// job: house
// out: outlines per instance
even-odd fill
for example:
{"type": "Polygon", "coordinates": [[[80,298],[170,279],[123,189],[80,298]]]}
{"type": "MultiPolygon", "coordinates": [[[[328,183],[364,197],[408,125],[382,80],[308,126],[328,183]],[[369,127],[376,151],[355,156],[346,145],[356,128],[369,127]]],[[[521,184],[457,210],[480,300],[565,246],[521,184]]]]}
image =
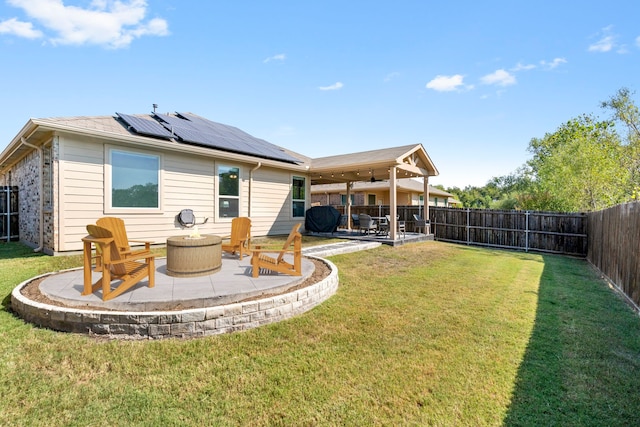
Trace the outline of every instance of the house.
{"type": "Polygon", "coordinates": [[[389,179],[391,194],[395,194],[395,176],[406,173],[425,178],[438,173],[421,144],[313,159],[254,137],[234,127],[217,123],[191,113],[154,114],[129,115],[121,113],[111,116],[30,119],[0,154],[0,186],[18,187],[18,221],[20,241],[50,254],[81,250],[81,237],[86,235],[86,225],[103,216],[118,216],[125,220],[129,237],[164,243],[168,237],[189,234],[176,218],[183,209],[192,209],[201,234],[229,235],[232,217],[249,216],[252,221],[252,235],[286,234],[295,223],[303,222],[306,210],[311,206],[310,188],[312,184],[342,183],[347,186],[364,178],[364,171],[389,179]],[[340,178],[333,170],[340,167],[340,178]]]}
{"type": "MultiPolygon", "coordinates": [[[[376,180],[374,182],[368,181],[353,182],[350,197],[352,205],[390,205],[390,190],[388,181],[376,180]]],[[[346,191],[343,184],[316,184],[311,186],[311,205],[321,205],[344,206],[347,201],[346,191]]],[[[423,185],[422,180],[411,178],[402,178],[397,180],[397,205],[424,206],[423,185]]],[[[429,206],[456,207],[461,205],[454,195],[429,185],[429,206]]]]}

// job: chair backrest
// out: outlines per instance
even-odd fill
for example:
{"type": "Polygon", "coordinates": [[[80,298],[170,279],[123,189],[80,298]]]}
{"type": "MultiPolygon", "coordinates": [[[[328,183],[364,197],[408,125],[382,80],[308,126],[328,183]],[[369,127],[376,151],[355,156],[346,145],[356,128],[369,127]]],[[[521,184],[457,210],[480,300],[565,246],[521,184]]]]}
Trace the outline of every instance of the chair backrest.
{"type": "Polygon", "coordinates": [[[128,238],[124,222],[121,218],[113,217],[102,217],[96,221],[97,226],[108,230],[111,232],[117,246],[118,246],[119,250],[125,252],[130,251],[130,247],[128,238]]]}
{"type": "MultiPolygon", "coordinates": [[[[113,238],[114,240],[109,243],[110,247],[110,259],[115,261],[122,260],[123,258],[121,251],[116,242],[115,236],[112,231],[106,228],[96,225],[90,224],[85,227],[90,235],[95,238],[113,238]]],[[[122,275],[126,274],[126,270],[124,264],[112,264],[112,272],[117,275],[122,275]]]]}
{"type": "Polygon", "coordinates": [[[365,228],[371,227],[374,222],[371,216],[367,214],[360,214],[359,217],[360,227],[365,228]]]}
{"type": "Polygon", "coordinates": [[[292,243],[294,244],[294,250],[298,251],[300,249],[301,241],[301,234],[299,233],[299,229],[302,224],[298,223],[293,226],[291,231],[277,259],[279,263],[292,243]]]}
{"type": "Polygon", "coordinates": [[[250,218],[246,217],[237,217],[232,219],[232,224],[230,240],[230,245],[237,245],[251,237],[250,236],[250,232],[251,222],[250,218]]]}

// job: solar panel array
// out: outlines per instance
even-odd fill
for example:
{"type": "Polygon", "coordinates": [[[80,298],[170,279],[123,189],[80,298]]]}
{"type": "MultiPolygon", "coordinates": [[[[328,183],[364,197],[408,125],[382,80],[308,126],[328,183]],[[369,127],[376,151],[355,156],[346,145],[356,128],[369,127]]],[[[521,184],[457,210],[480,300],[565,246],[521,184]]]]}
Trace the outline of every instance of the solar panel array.
{"type": "Polygon", "coordinates": [[[151,120],[125,114],[115,113],[137,133],[162,138],[173,138],[182,143],[208,147],[241,154],[247,154],[258,157],[298,164],[301,160],[289,155],[281,148],[264,140],[252,136],[235,127],[213,122],[204,118],[187,113],[178,113],[174,115],[161,115],[154,113],[151,120]]]}
{"type": "Polygon", "coordinates": [[[127,125],[137,133],[140,134],[162,138],[169,139],[173,137],[170,131],[156,121],[144,119],[139,117],[118,113],[116,113],[120,119],[124,121],[127,125]]]}

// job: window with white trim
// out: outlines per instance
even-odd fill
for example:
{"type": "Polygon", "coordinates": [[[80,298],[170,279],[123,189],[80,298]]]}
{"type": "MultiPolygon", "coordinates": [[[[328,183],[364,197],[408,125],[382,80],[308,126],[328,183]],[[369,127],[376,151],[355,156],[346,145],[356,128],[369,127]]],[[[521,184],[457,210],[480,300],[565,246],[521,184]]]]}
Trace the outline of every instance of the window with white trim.
{"type": "Polygon", "coordinates": [[[292,182],[292,217],[304,217],[306,209],[305,208],[305,193],[306,181],[304,177],[294,176],[292,182]]]}
{"type": "Polygon", "coordinates": [[[109,149],[108,184],[108,208],[113,209],[144,209],[160,210],[160,156],[151,154],[115,149],[109,149]]]}
{"type": "Polygon", "coordinates": [[[218,165],[218,218],[233,218],[239,216],[240,184],[239,173],[239,168],[225,165],[218,165]]]}

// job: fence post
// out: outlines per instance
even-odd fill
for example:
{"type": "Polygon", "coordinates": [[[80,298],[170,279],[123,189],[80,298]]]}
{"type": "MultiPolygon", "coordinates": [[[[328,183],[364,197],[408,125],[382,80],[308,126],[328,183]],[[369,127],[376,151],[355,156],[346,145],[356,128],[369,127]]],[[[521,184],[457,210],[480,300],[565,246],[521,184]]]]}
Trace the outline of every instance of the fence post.
{"type": "Polygon", "coordinates": [[[529,241],[528,237],[529,233],[529,217],[530,213],[531,212],[527,211],[525,213],[525,252],[528,252],[529,246],[529,241]]]}
{"type": "Polygon", "coordinates": [[[470,243],[470,210],[471,209],[467,208],[466,217],[466,229],[467,241],[467,245],[471,244],[470,243]]]}

